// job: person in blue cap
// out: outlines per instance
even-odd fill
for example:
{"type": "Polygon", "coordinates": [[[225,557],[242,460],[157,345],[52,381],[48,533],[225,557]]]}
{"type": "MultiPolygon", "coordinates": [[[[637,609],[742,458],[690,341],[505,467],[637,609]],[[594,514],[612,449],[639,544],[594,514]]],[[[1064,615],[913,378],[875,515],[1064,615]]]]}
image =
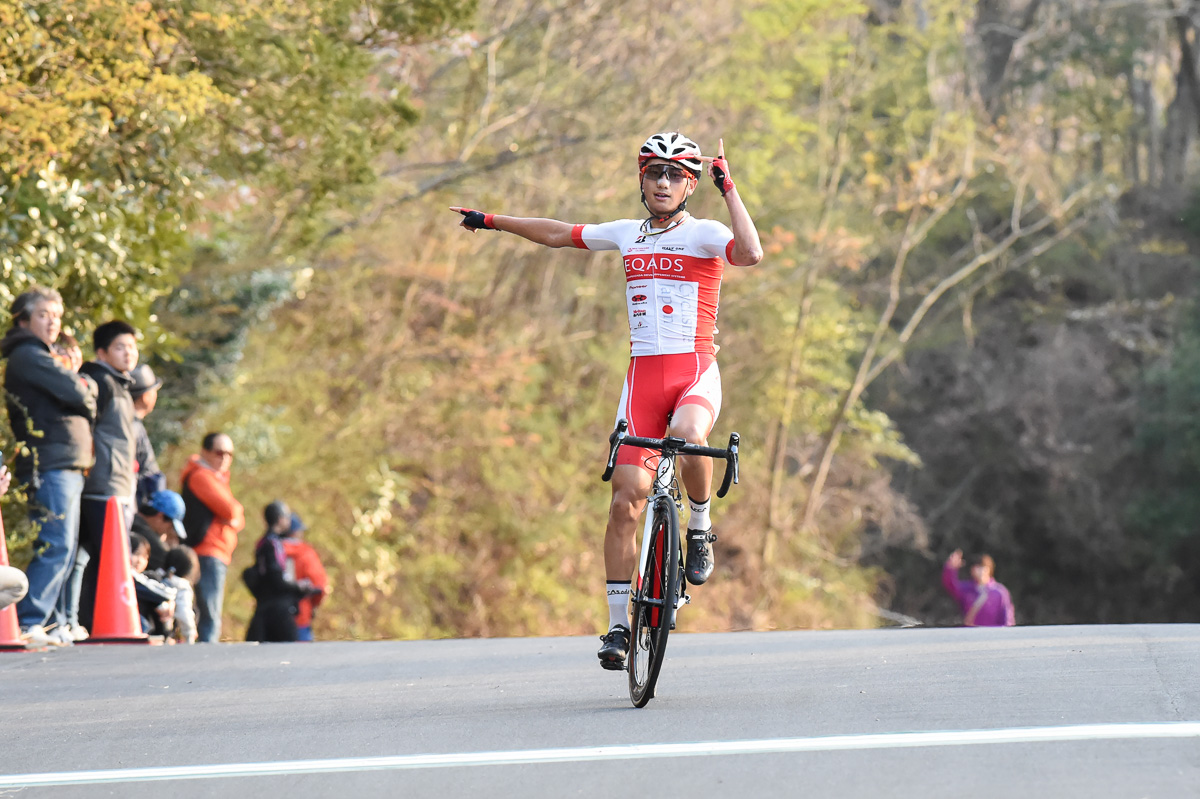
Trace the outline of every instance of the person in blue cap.
{"type": "Polygon", "coordinates": [[[181,495],[171,490],[161,490],[154,493],[139,508],[133,520],[132,532],[140,534],[148,540],[151,548],[148,569],[153,571],[164,568],[167,552],[180,546],[186,542],[187,535],[182,522],[185,511],[185,504],[181,495]]]}
{"type": "Polygon", "coordinates": [[[197,637],[197,626],[195,617],[193,582],[198,576],[199,566],[194,552],[186,545],[187,534],[182,522],[185,512],[185,504],[181,495],[171,490],[158,490],[140,505],[133,522],[132,533],[139,535],[149,543],[149,551],[144,572],[176,590],[174,610],[175,630],[181,642],[194,643],[197,637]]]}

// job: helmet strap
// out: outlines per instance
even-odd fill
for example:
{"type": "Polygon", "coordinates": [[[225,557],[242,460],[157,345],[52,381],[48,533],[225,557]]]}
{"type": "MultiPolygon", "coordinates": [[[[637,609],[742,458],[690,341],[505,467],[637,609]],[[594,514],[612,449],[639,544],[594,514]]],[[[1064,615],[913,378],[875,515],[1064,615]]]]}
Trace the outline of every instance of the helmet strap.
{"type": "MultiPolygon", "coordinates": [[[[651,214],[651,219],[660,223],[664,223],[684,211],[685,211],[690,195],[686,194],[680,204],[672,211],[667,214],[662,216],[655,214],[649,208],[645,195],[644,188],[640,188],[640,195],[642,203],[651,214]]],[[[692,181],[699,180],[693,176],[692,181]]]]}
{"type": "MultiPolygon", "coordinates": [[[[678,207],[672,211],[665,215],[658,215],[651,211],[651,219],[660,223],[664,223],[682,212],[686,209],[688,199],[686,196],[678,207]]],[[[642,190],[641,197],[642,202],[648,211],[650,211],[648,204],[645,197],[644,190],[642,190]]]]}

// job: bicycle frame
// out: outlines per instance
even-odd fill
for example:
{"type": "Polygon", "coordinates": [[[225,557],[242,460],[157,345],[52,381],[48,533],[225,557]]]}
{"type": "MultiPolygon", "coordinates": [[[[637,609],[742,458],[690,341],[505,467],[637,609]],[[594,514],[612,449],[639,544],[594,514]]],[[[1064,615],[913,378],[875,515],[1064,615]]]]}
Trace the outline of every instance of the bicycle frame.
{"type": "Polygon", "coordinates": [[[637,574],[640,576],[644,572],[648,562],[649,552],[649,543],[652,531],[653,517],[652,509],[657,499],[664,497],[675,503],[677,508],[681,509],[681,501],[673,495],[671,489],[675,482],[675,459],[673,455],[664,455],[660,459],[651,493],[648,497],[648,503],[644,521],[642,541],[639,550],[639,565],[637,574]]]}
{"type": "Polygon", "coordinates": [[[628,436],[628,424],[622,418],[610,438],[610,456],[602,479],[609,482],[615,469],[619,447],[626,445],[655,450],[661,454],[655,469],[655,476],[644,513],[645,517],[636,578],[636,589],[631,592],[630,648],[627,659],[630,695],[635,707],[642,708],[654,695],[670,631],[675,627],[675,615],[681,602],[690,601],[683,589],[684,583],[682,543],[679,528],[679,513],[682,509],[682,495],[676,480],[676,456],[681,455],[709,457],[726,460],[726,471],[717,497],[724,497],[731,484],[738,481],[738,433],[731,434],[728,449],[722,449],[692,444],[681,438],[670,436],[660,439],[628,436]]]}

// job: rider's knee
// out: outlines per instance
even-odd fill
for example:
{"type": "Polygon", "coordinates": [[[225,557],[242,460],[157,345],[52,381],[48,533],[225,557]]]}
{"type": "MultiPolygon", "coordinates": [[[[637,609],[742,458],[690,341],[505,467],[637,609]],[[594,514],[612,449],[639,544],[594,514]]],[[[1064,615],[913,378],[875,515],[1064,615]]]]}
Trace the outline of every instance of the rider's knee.
{"type": "Polygon", "coordinates": [[[610,516],[615,518],[636,519],[640,512],[640,506],[645,497],[645,492],[640,492],[634,488],[617,488],[613,493],[610,505],[610,516]]]}
{"type": "Polygon", "coordinates": [[[681,438],[690,443],[701,445],[706,445],[707,439],[708,429],[698,422],[691,422],[682,420],[677,423],[673,423],[669,431],[670,435],[681,438]]]}

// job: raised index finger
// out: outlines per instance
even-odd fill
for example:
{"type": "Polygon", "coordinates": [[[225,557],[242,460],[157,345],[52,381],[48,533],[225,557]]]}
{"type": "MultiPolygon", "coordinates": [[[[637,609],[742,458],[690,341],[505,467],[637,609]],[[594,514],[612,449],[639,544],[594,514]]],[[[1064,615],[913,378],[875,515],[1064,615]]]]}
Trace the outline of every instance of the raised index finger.
{"type": "Polygon", "coordinates": [[[724,158],[723,142],[723,138],[719,138],[718,158],[724,158]]]}

